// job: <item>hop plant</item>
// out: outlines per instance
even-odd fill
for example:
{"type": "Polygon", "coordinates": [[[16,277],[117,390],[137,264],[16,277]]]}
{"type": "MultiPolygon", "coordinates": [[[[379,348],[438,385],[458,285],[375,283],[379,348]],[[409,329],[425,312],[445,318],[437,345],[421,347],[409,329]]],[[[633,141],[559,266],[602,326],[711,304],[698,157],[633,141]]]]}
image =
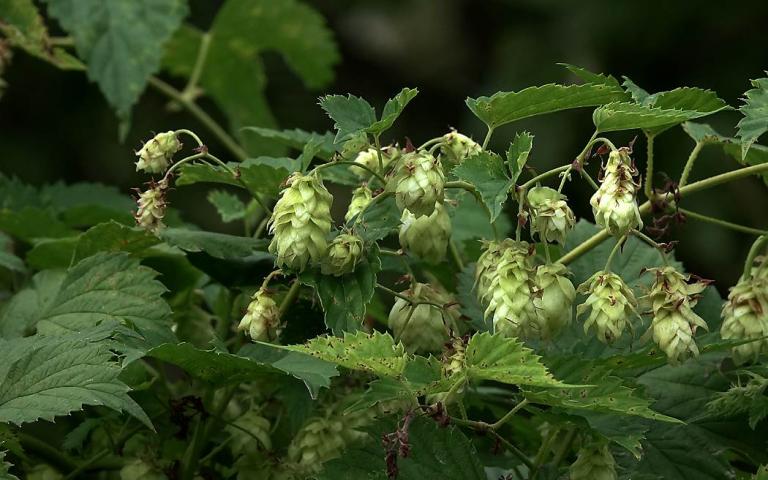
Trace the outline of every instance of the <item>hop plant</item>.
{"type": "Polygon", "coordinates": [[[488,306],[485,312],[485,317],[492,316],[494,331],[510,337],[522,337],[535,334],[536,324],[536,311],[531,300],[533,289],[531,270],[532,269],[528,242],[504,241],[502,247],[502,251],[497,264],[489,286],[485,296],[488,300],[488,306]]]}
{"type": "Polygon", "coordinates": [[[590,200],[596,223],[606,229],[615,236],[621,236],[634,228],[642,228],[642,222],[636,200],[636,193],[639,187],[633,178],[638,174],[629,156],[627,149],[623,148],[611,152],[607,162],[604,167],[604,174],[599,188],[590,200]]]}
{"type": "Polygon", "coordinates": [[[569,472],[571,480],[614,480],[617,478],[615,461],[607,443],[594,443],[583,447],[578,451],[577,459],[570,467],[569,472]]]}
{"type": "Polygon", "coordinates": [[[250,338],[255,341],[273,341],[278,338],[281,329],[280,320],[280,313],[277,304],[265,290],[261,287],[252,297],[245,314],[239,323],[238,330],[245,331],[250,338]]]}
{"type": "Polygon", "coordinates": [[[274,236],[269,246],[269,252],[277,255],[277,265],[301,271],[311,262],[318,265],[326,253],[328,244],[326,238],[330,231],[332,222],[330,211],[333,198],[324,186],[321,179],[315,174],[306,175],[296,172],[287,179],[287,188],[283,189],[273,211],[270,221],[270,231],[274,236]]]}
{"type": "Polygon", "coordinates": [[[345,222],[349,222],[358,215],[362,213],[371,202],[373,197],[370,189],[367,185],[363,185],[353,190],[350,204],[345,215],[345,222]]]}
{"type": "Polygon", "coordinates": [[[450,132],[444,135],[441,139],[440,147],[442,155],[448,158],[450,164],[457,164],[462,162],[468,158],[483,151],[481,145],[464,135],[455,130],[451,130],[450,132]]]}
{"type": "Polygon", "coordinates": [[[396,202],[401,211],[407,209],[416,217],[427,216],[432,214],[438,203],[442,203],[444,198],[444,188],[445,180],[440,161],[426,151],[409,152],[402,157],[398,163],[396,172],[391,182],[393,182],[396,202]]]}
{"type": "Polygon", "coordinates": [[[328,248],[328,252],[326,257],[321,265],[321,272],[325,275],[330,275],[339,276],[353,272],[363,253],[363,241],[359,236],[352,234],[344,233],[335,237],[328,248]]]}
{"type": "Polygon", "coordinates": [[[137,225],[149,231],[155,232],[161,229],[165,226],[163,222],[167,205],[166,200],[166,195],[168,187],[168,181],[164,179],[159,182],[152,181],[148,183],[149,187],[146,191],[140,192],[137,201],[137,210],[134,215],[137,225]]]}
{"type": "Polygon", "coordinates": [[[566,277],[570,274],[564,265],[557,263],[537,267],[534,279],[535,291],[533,298],[533,304],[536,310],[534,329],[537,336],[545,340],[550,339],[565,327],[571,323],[572,317],[572,308],[576,293],[573,283],[566,277]]]}
{"type": "Polygon", "coordinates": [[[586,301],[577,307],[577,315],[581,315],[591,308],[590,315],[584,324],[584,330],[587,334],[593,325],[597,332],[597,339],[604,343],[611,343],[620,337],[633,316],[637,316],[637,301],[632,291],[619,276],[613,273],[604,271],[599,271],[578,287],[577,292],[584,294],[590,293],[586,301]]]}
{"type": "Polygon", "coordinates": [[[575,225],[575,216],[566,201],[566,197],[554,189],[547,187],[534,187],[528,192],[527,199],[530,206],[531,220],[530,226],[532,234],[538,235],[539,239],[545,242],[555,242],[563,244],[567,235],[575,225]]]}
{"type": "Polygon", "coordinates": [[[730,290],[727,302],[723,308],[722,313],[721,338],[728,340],[752,340],[732,348],[733,359],[738,365],[751,361],[756,361],[760,354],[768,352],[768,339],[762,337],[768,336],[768,280],[750,275],[746,275],[730,290]]]}
{"type": "Polygon", "coordinates": [[[182,149],[182,144],[174,131],[163,132],[158,134],[144,144],[140,150],[135,153],[138,158],[136,165],[136,171],[144,171],[148,173],[164,173],[168,168],[175,153],[182,149]]]}
{"type": "MultiPolygon", "coordinates": [[[[355,158],[354,162],[377,172],[379,171],[379,155],[376,148],[369,148],[358,153],[355,158]]],[[[400,157],[400,149],[392,146],[382,148],[381,153],[382,164],[385,170],[395,161],[400,157]]],[[[373,176],[370,172],[361,168],[350,166],[349,168],[356,176],[362,180],[368,180],[373,176]]]]}
{"type": "Polygon", "coordinates": [[[388,325],[393,331],[396,339],[399,339],[410,353],[436,352],[441,351],[443,346],[449,338],[452,331],[456,331],[456,324],[459,314],[456,308],[447,307],[441,308],[434,305],[419,302],[429,302],[439,305],[448,305],[453,302],[448,294],[428,284],[416,283],[413,287],[401,293],[418,304],[413,304],[409,301],[402,298],[398,298],[390,311],[388,319],[388,325]]]}
{"type": "Polygon", "coordinates": [[[402,221],[399,232],[399,239],[401,247],[430,263],[437,264],[445,259],[452,228],[450,217],[443,204],[436,204],[434,212],[428,216],[415,217],[409,210],[403,210],[402,221]]]}

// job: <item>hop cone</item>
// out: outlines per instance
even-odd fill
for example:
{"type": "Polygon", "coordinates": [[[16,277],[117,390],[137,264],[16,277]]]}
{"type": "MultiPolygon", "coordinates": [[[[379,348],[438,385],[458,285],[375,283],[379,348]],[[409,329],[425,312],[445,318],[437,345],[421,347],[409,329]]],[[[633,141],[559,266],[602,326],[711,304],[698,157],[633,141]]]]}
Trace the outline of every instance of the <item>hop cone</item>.
{"type": "Polygon", "coordinates": [[[527,196],[531,211],[531,233],[538,235],[540,241],[564,244],[566,235],[575,226],[575,216],[566,201],[566,197],[555,190],[547,187],[534,187],[529,191],[527,196]]]}
{"type": "Polygon", "coordinates": [[[639,186],[633,179],[638,174],[625,148],[610,153],[609,158],[604,168],[604,175],[599,189],[590,199],[596,223],[610,231],[614,236],[621,236],[634,228],[641,227],[642,223],[636,201],[636,192],[639,186]]]}
{"type": "MultiPolygon", "coordinates": [[[[126,462],[119,472],[120,478],[122,480],[167,480],[168,477],[161,471],[149,463],[141,459],[136,458],[126,462]]],[[[60,476],[56,477],[40,477],[40,480],[58,478],[63,478],[60,476]]],[[[35,480],[31,473],[28,479],[35,480]]]]}
{"type": "Polygon", "coordinates": [[[448,163],[455,165],[461,163],[466,159],[482,151],[482,147],[470,138],[454,130],[444,135],[441,142],[441,154],[448,158],[448,163]]]}
{"type": "Polygon", "coordinates": [[[480,256],[477,262],[475,272],[475,286],[478,300],[482,303],[486,303],[489,290],[496,272],[496,268],[503,252],[509,246],[514,244],[514,240],[506,239],[501,242],[491,241],[483,243],[483,252],[480,256]]]}
{"type": "Polygon", "coordinates": [[[182,145],[173,131],[163,132],[158,134],[144,144],[136,154],[139,159],[136,163],[136,171],[142,170],[148,173],[162,173],[167,170],[174,154],[182,148],[182,145]]]}
{"type": "Polygon", "coordinates": [[[275,301],[262,288],[254,294],[247,308],[246,313],[239,323],[238,330],[245,331],[248,336],[255,341],[273,341],[279,336],[280,330],[280,316],[279,309],[275,301]]]}
{"type": "Polygon", "coordinates": [[[756,360],[760,354],[768,352],[768,339],[762,337],[768,336],[768,280],[759,277],[750,275],[742,279],[731,289],[726,303],[723,308],[722,313],[723,322],[721,326],[721,335],[724,340],[754,340],[732,348],[732,352],[735,363],[740,364],[756,360]]]}
{"type": "Polygon", "coordinates": [[[429,216],[435,209],[435,204],[443,202],[445,180],[440,161],[427,152],[412,152],[403,156],[398,163],[397,170],[392,180],[394,186],[396,202],[401,211],[407,209],[416,217],[429,216]]]}
{"type": "Polygon", "coordinates": [[[579,450],[576,461],[570,467],[569,473],[571,480],[615,480],[617,476],[615,468],[615,461],[607,444],[593,444],[584,447],[579,450]]]}
{"type": "Polygon", "coordinates": [[[364,412],[360,413],[326,418],[318,417],[309,419],[299,431],[291,442],[288,448],[288,459],[299,464],[301,470],[308,474],[321,472],[323,463],[340,456],[346,446],[353,443],[364,441],[369,436],[359,429],[368,423],[370,416],[364,412]]]}
{"type": "Polygon", "coordinates": [[[610,272],[599,271],[578,287],[577,291],[583,294],[590,293],[586,301],[577,307],[577,315],[581,316],[586,310],[591,308],[590,315],[584,324],[584,330],[586,334],[593,325],[596,329],[598,340],[604,343],[611,343],[620,337],[627,326],[631,317],[637,315],[637,302],[633,293],[618,275],[610,272]]]}
{"type": "MultiPolygon", "coordinates": [[[[362,165],[376,172],[379,171],[378,151],[374,148],[369,148],[358,153],[354,160],[355,163],[362,165]]],[[[395,147],[391,146],[382,148],[382,163],[385,171],[400,155],[400,150],[395,147]]],[[[360,180],[368,180],[373,176],[370,172],[364,169],[358,167],[350,166],[349,168],[360,180]]]]}
{"type": "Polygon", "coordinates": [[[264,449],[268,450],[272,448],[270,433],[271,425],[270,421],[262,416],[255,410],[251,410],[233,421],[232,424],[225,427],[232,439],[230,446],[233,453],[237,456],[264,449]]]}
{"type": "Polygon", "coordinates": [[[168,186],[167,181],[163,180],[157,183],[153,182],[148,183],[150,188],[145,191],[140,193],[137,202],[137,210],[134,215],[137,225],[149,231],[156,232],[164,227],[163,220],[167,205],[165,198],[168,186]]]}
{"type": "Polygon", "coordinates": [[[340,276],[352,272],[360,259],[363,252],[363,241],[359,236],[351,234],[339,234],[331,243],[328,249],[328,253],[321,266],[321,272],[325,275],[329,275],[340,276]]]}
{"type": "Polygon", "coordinates": [[[532,300],[533,291],[529,247],[526,242],[503,241],[502,246],[502,251],[488,289],[485,296],[488,300],[488,306],[485,312],[486,317],[492,315],[494,331],[510,337],[517,337],[535,334],[531,329],[535,328],[536,312],[532,300]]]}
{"type": "Polygon", "coordinates": [[[442,363],[443,365],[443,377],[448,378],[460,373],[465,370],[466,354],[466,345],[464,339],[460,337],[456,337],[451,340],[450,346],[444,354],[442,363]]]}
{"type": "MultiPolygon", "coordinates": [[[[440,308],[427,304],[413,305],[406,300],[398,298],[389,314],[388,325],[393,331],[395,337],[401,341],[409,352],[439,352],[449,337],[451,331],[455,331],[458,313],[456,308],[440,308]]],[[[418,283],[412,288],[401,293],[415,301],[427,301],[442,305],[450,304],[452,300],[447,294],[428,284],[418,283]]]]}
{"type": "Polygon", "coordinates": [[[355,189],[352,193],[350,204],[345,215],[345,222],[349,222],[356,216],[363,212],[367,206],[372,202],[372,191],[365,184],[355,189]]]}
{"type": "Polygon", "coordinates": [[[287,181],[288,186],[281,193],[270,220],[270,231],[274,236],[269,246],[269,252],[277,255],[276,264],[301,271],[311,262],[317,265],[325,255],[327,248],[327,236],[330,231],[332,222],[330,209],[333,198],[317,175],[306,175],[296,172],[287,181]]]}
{"type": "Polygon", "coordinates": [[[430,263],[436,264],[445,259],[447,249],[451,233],[451,220],[443,204],[436,204],[434,212],[428,216],[422,216],[417,218],[407,210],[403,210],[402,221],[399,232],[399,240],[402,248],[425,260],[430,263]]]}
{"type": "Polygon", "coordinates": [[[572,283],[567,277],[569,273],[564,265],[557,263],[537,267],[534,279],[535,288],[536,292],[533,297],[533,304],[536,310],[534,329],[537,336],[545,340],[550,339],[571,322],[572,318],[572,307],[576,292],[572,283]]]}

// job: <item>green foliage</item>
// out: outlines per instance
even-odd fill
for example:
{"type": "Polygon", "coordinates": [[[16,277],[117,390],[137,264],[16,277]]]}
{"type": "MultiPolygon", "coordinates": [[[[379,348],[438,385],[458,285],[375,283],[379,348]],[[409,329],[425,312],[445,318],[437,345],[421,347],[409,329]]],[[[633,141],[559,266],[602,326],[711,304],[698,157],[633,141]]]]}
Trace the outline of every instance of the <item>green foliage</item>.
{"type": "Polygon", "coordinates": [[[748,152],[758,138],[768,130],[768,78],[765,77],[751,81],[754,88],[745,93],[745,103],[739,109],[744,117],[739,122],[737,126],[738,130],[737,135],[739,137],[741,146],[741,158],[747,157],[748,152]]]}
{"type": "Polygon", "coordinates": [[[366,100],[350,94],[346,96],[336,95],[329,95],[320,99],[320,105],[330,118],[335,122],[334,127],[337,131],[335,143],[343,142],[362,132],[377,136],[389,129],[402,112],[406,106],[418,93],[418,89],[404,88],[401,92],[386,102],[380,119],[377,119],[375,110],[366,100]]]}
{"type": "Polygon", "coordinates": [[[196,230],[168,228],[161,233],[161,238],[167,243],[188,252],[204,252],[213,257],[221,259],[235,259],[255,256],[266,259],[272,256],[265,252],[265,242],[253,238],[196,230]]]}
{"type": "MultiPolygon", "coordinates": [[[[482,152],[467,159],[452,171],[457,177],[474,185],[488,210],[491,222],[495,220],[500,214],[509,192],[515,181],[509,177],[505,170],[504,163],[499,155],[491,152],[482,152]]],[[[527,155],[518,155],[516,162],[520,162],[520,157],[527,157],[527,155]]]]}
{"type": "Polygon", "coordinates": [[[533,147],[533,136],[528,132],[517,133],[508,150],[506,156],[507,164],[510,172],[512,183],[516,182],[528,160],[531,151],[533,147]]]}

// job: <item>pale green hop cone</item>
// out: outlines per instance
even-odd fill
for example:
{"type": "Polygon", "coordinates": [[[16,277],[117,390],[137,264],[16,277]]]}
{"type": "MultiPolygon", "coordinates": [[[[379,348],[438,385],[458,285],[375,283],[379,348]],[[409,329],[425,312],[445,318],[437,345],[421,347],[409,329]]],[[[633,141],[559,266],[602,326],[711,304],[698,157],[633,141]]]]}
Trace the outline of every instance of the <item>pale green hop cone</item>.
{"type": "Polygon", "coordinates": [[[321,270],[322,274],[327,275],[341,276],[345,274],[353,272],[357,264],[362,257],[364,244],[362,240],[358,235],[343,233],[334,238],[328,248],[328,252],[321,265],[321,270]]]}
{"type": "Polygon", "coordinates": [[[542,242],[556,242],[564,245],[566,236],[573,228],[576,221],[574,213],[567,204],[566,197],[550,187],[535,187],[529,190],[527,197],[530,206],[531,220],[530,225],[531,233],[537,235],[542,242]]]}
{"type": "Polygon", "coordinates": [[[253,296],[247,307],[246,313],[241,320],[237,329],[243,331],[254,341],[272,342],[278,338],[281,329],[279,307],[271,297],[264,289],[259,289],[253,296]]]}
{"type": "Polygon", "coordinates": [[[440,149],[443,156],[448,159],[448,164],[456,166],[468,158],[481,152],[483,148],[477,142],[455,130],[452,130],[441,138],[440,149]]]}
{"type": "Polygon", "coordinates": [[[757,360],[760,354],[768,353],[768,339],[763,337],[768,336],[768,281],[750,276],[746,278],[742,278],[730,291],[727,301],[722,310],[723,321],[720,332],[723,339],[728,340],[752,340],[732,349],[733,358],[737,365],[757,360]]]}
{"type": "Polygon", "coordinates": [[[536,315],[532,333],[544,340],[549,340],[559,333],[563,328],[572,322],[573,304],[576,294],[575,288],[568,278],[569,273],[567,268],[562,264],[556,263],[537,267],[534,279],[535,292],[533,296],[533,304],[536,310],[536,315]]]}
{"type": "Polygon", "coordinates": [[[637,301],[632,291],[617,274],[609,272],[599,271],[578,287],[577,292],[584,294],[590,294],[585,302],[577,307],[577,315],[580,316],[591,308],[591,312],[584,324],[584,330],[587,334],[591,327],[595,327],[598,340],[604,343],[611,343],[619,338],[630,323],[631,318],[637,317],[637,301]]]}
{"type": "Polygon", "coordinates": [[[403,249],[428,262],[434,264],[440,263],[445,259],[452,229],[450,217],[443,204],[437,204],[433,213],[428,216],[422,216],[417,218],[407,210],[403,211],[399,233],[400,244],[403,249]]]}
{"type": "Polygon", "coordinates": [[[625,148],[610,152],[609,158],[604,168],[604,175],[599,188],[590,199],[596,223],[610,232],[613,236],[621,236],[634,228],[642,228],[642,222],[636,200],[636,195],[639,185],[633,178],[638,174],[625,148]]]}
{"type": "Polygon", "coordinates": [[[373,199],[372,192],[367,185],[363,185],[353,190],[351,200],[346,213],[345,214],[345,222],[349,222],[364,211],[373,199]]]}
{"type": "Polygon", "coordinates": [[[616,480],[617,478],[615,461],[607,443],[602,444],[592,444],[584,447],[579,450],[577,456],[577,460],[571,465],[569,470],[570,480],[616,480]]]}
{"type": "Polygon", "coordinates": [[[482,304],[487,304],[488,296],[488,292],[496,274],[498,263],[504,250],[515,244],[515,240],[506,239],[501,242],[493,241],[483,241],[483,251],[478,260],[475,269],[475,279],[474,286],[476,290],[478,301],[482,304]]]}
{"type": "Polygon", "coordinates": [[[401,211],[408,209],[415,217],[428,216],[434,212],[436,204],[443,202],[445,180],[440,161],[426,151],[407,153],[401,157],[396,168],[395,174],[390,182],[394,187],[396,203],[401,211]]]}
{"type": "Polygon", "coordinates": [[[140,150],[135,154],[138,158],[136,165],[136,170],[151,173],[164,173],[168,168],[175,153],[181,149],[182,145],[177,136],[173,131],[163,132],[158,134],[144,144],[140,150]]]}
{"type": "MultiPolygon", "coordinates": [[[[439,308],[433,305],[425,304],[413,305],[405,299],[398,298],[390,311],[388,319],[388,325],[397,340],[401,341],[410,353],[440,352],[450,337],[450,333],[456,331],[456,323],[460,314],[455,305],[445,308],[439,308]]],[[[401,293],[415,301],[427,301],[440,305],[446,305],[452,303],[452,298],[447,294],[428,284],[416,283],[414,287],[401,293]]]]}
{"type": "Polygon", "coordinates": [[[168,187],[167,181],[163,180],[159,182],[149,182],[149,188],[145,191],[140,193],[137,202],[137,210],[134,215],[137,225],[138,226],[152,232],[156,232],[165,227],[163,220],[167,208],[166,195],[168,187]]]}
{"type": "MultiPolygon", "coordinates": [[[[354,163],[362,165],[375,172],[380,172],[378,152],[376,148],[369,148],[355,155],[354,163]]],[[[400,157],[400,149],[391,145],[390,147],[383,147],[381,153],[381,159],[385,172],[391,164],[400,157]]],[[[369,180],[373,175],[365,169],[349,165],[349,169],[361,180],[369,180]]]]}
{"type": "Polygon", "coordinates": [[[485,317],[491,317],[495,332],[510,337],[522,337],[535,336],[536,311],[533,302],[533,295],[532,268],[528,243],[524,242],[505,241],[503,249],[486,295],[488,306],[485,312],[485,317]]]}

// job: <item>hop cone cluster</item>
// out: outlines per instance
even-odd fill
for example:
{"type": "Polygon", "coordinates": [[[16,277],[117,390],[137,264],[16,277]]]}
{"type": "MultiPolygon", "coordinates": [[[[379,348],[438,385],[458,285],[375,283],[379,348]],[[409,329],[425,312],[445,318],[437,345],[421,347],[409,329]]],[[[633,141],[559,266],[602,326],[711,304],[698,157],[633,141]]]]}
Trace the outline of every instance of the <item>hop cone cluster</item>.
{"type": "Polygon", "coordinates": [[[363,254],[363,241],[359,236],[351,234],[343,233],[333,239],[328,249],[327,255],[324,260],[321,266],[321,272],[325,275],[329,275],[340,276],[352,272],[363,254]]]}
{"type": "Polygon", "coordinates": [[[569,273],[566,267],[559,263],[537,266],[534,278],[535,292],[533,298],[533,304],[536,310],[536,314],[532,329],[539,338],[546,340],[550,339],[572,322],[572,308],[576,293],[574,286],[568,278],[569,273]]]}
{"type": "Polygon", "coordinates": [[[168,187],[166,179],[159,182],[150,182],[149,187],[146,191],[140,192],[137,201],[137,210],[134,215],[137,225],[149,231],[156,232],[164,227],[163,220],[167,205],[165,198],[168,187]]]}
{"type": "MultiPolygon", "coordinates": [[[[428,304],[421,304],[413,305],[405,299],[398,298],[389,313],[388,324],[397,339],[399,339],[410,353],[437,352],[442,350],[443,346],[449,338],[451,331],[456,331],[456,324],[459,314],[456,308],[441,308],[428,304]]],[[[446,305],[452,303],[451,297],[445,292],[428,284],[417,283],[411,288],[401,293],[416,302],[423,301],[431,302],[440,305],[446,305]]]]}
{"type": "Polygon", "coordinates": [[[566,202],[566,197],[554,189],[547,187],[534,187],[528,193],[527,198],[530,206],[531,220],[530,226],[532,234],[538,235],[539,239],[544,242],[556,242],[564,245],[566,236],[575,225],[575,215],[566,202]]]}
{"type": "Polygon", "coordinates": [[[440,147],[442,155],[448,158],[448,163],[456,165],[462,162],[466,159],[482,151],[482,147],[470,138],[454,130],[442,136],[440,147]]]}
{"type": "Polygon", "coordinates": [[[317,175],[306,175],[296,172],[287,179],[287,188],[283,189],[273,211],[269,227],[274,236],[269,246],[269,252],[277,255],[277,265],[301,271],[311,262],[316,265],[324,258],[327,248],[327,236],[330,231],[332,222],[330,209],[333,198],[317,175]]]}
{"type": "Polygon", "coordinates": [[[754,340],[732,348],[733,359],[738,365],[751,361],[756,361],[760,354],[768,352],[768,339],[763,337],[768,336],[768,265],[764,260],[762,265],[753,268],[749,275],[744,275],[730,291],[727,302],[724,306],[722,312],[723,322],[721,326],[721,335],[724,340],[754,340]]]}
{"type": "Polygon", "coordinates": [[[494,331],[510,337],[522,337],[532,334],[536,335],[536,311],[532,302],[533,286],[531,276],[532,269],[528,243],[505,240],[501,247],[501,254],[490,277],[490,284],[482,298],[489,303],[484,316],[492,316],[494,331]]]}
{"type": "MultiPolygon", "coordinates": [[[[377,149],[373,148],[369,148],[358,153],[354,160],[355,163],[365,166],[374,171],[379,172],[379,162],[377,149]]],[[[395,147],[391,146],[382,148],[382,163],[385,171],[400,155],[400,150],[395,147]]],[[[373,175],[368,171],[359,167],[349,166],[350,170],[361,180],[369,180],[373,175]]]]}
{"type": "Polygon", "coordinates": [[[427,152],[419,151],[405,154],[398,163],[393,182],[396,202],[401,211],[407,209],[416,217],[427,216],[432,214],[438,203],[442,203],[444,198],[444,188],[445,180],[440,161],[427,152]]]}
{"type": "Polygon", "coordinates": [[[136,153],[138,160],[136,163],[136,171],[142,170],[148,173],[164,173],[168,168],[172,160],[174,154],[183,147],[177,136],[173,131],[163,132],[158,134],[144,144],[140,150],[136,153]]]}
{"type": "Polygon", "coordinates": [[[437,264],[445,259],[452,228],[450,217],[443,204],[437,203],[433,213],[428,216],[415,217],[409,210],[403,210],[402,221],[399,232],[399,239],[401,247],[430,263],[437,264]]]}
{"type": "Polygon", "coordinates": [[[368,438],[368,434],[360,429],[370,422],[370,416],[364,412],[341,416],[327,417],[316,417],[308,420],[292,440],[288,448],[288,459],[298,464],[300,470],[308,474],[318,473],[322,468],[322,464],[332,459],[340,456],[346,446],[363,441],[368,438]]]}
{"type": "Polygon", "coordinates": [[[239,323],[238,330],[245,331],[248,336],[255,341],[272,341],[278,338],[280,331],[280,316],[279,309],[276,303],[263,288],[255,293],[247,307],[246,313],[239,323]]]}
{"type": "Polygon", "coordinates": [[[617,274],[609,272],[599,271],[578,287],[577,292],[585,294],[590,293],[586,301],[577,307],[577,315],[581,315],[591,308],[591,312],[584,324],[584,330],[586,334],[593,325],[597,332],[597,338],[604,343],[611,343],[620,337],[633,316],[637,316],[637,301],[632,291],[617,274]]]}
{"type": "Polygon", "coordinates": [[[646,336],[651,335],[654,341],[665,353],[672,364],[676,364],[692,355],[696,356],[699,352],[694,338],[695,332],[698,327],[708,330],[707,323],[692,310],[698,300],[698,296],[707,286],[706,282],[700,281],[689,283],[691,276],[682,274],[672,267],[667,266],[647,270],[655,274],[655,280],[648,295],[653,315],[653,319],[646,336]]]}
{"type": "Polygon", "coordinates": [[[364,211],[367,206],[371,203],[373,197],[370,189],[367,185],[363,185],[353,190],[350,204],[345,215],[345,222],[350,222],[355,217],[364,211]]]}
{"type": "Polygon", "coordinates": [[[596,223],[606,229],[615,236],[622,236],[632,229],[643,226],[636,200],[636,193],[639,187],[634,178],[638,173],[632,162],[626,149],[620,149],[611,152],[604,168],[604,174],[599,188],[591,198],[590,203],[592,207],[596,223]]]}
{"type": "Polygon", "coordinates": [[[601,444],[593,444],[585,446],[578,451],[577,459],[570,467],[569,472],[571,480],[613,480],[617,479],[615,459],[611,453],[607,443],[601,444]]]}

